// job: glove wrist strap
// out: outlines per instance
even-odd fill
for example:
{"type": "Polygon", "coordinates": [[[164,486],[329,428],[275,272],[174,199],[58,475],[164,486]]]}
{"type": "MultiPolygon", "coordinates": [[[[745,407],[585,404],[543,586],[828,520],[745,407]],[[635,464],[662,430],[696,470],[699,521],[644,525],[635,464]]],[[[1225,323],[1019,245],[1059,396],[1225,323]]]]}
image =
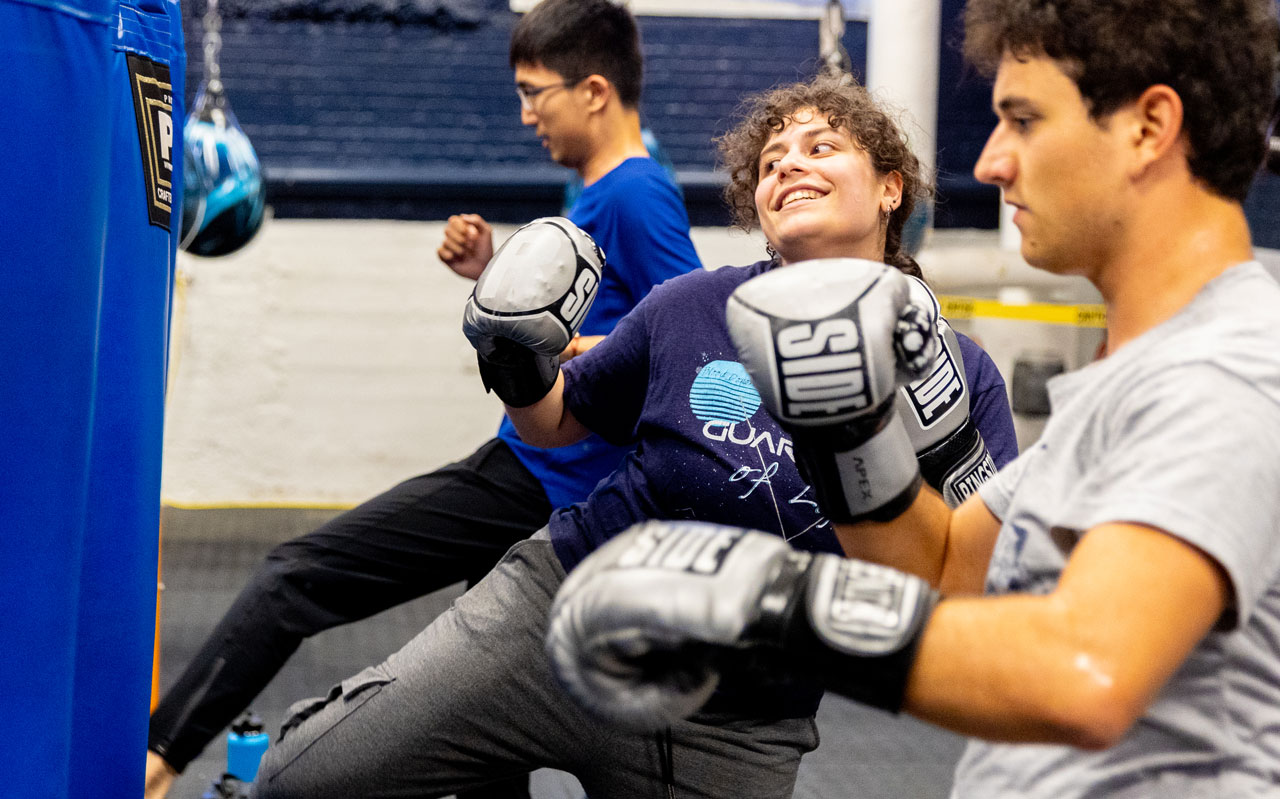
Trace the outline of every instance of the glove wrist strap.
{"type": "Polygon", "coordinates": [[[809,569],[814,557],[810,554],[794,550],[778,563],[776,571],[769,579],[760,596],[758,604],[759,614],[744,633],[744,639],[751,642],[781,647],[792,637],[791,628],[795,625],[806,591],[809,569]]]}
{"type": "Polygon", "coordinates": [[[806,581],[804,623],[791,624],[788,652],[795,651],[800,661],[830,689],[859,702],[896,713],[901,710],[910,673],[925,626],[940,597],[923,579],[888,567],[831,555],[816,556],[806,581]]]}
{"type": "Polygon", "coordinates": [[[486,390],[495,393],[508,407],[521,408],[535,404],[547,395],[555,384],[559,374],[559,361],[557,356],[540,355],[526,349],[527,356],[504,358],[502,363],[495,362],[478,353],[477,358],[481,377],[486,390]]]}
{"type": "Polygon", "coordinates": [[[981,436],[971,419],[966,419],[961,427],[941,441],[918,454],[918,460],[924,480],[939,492],[950,507],[954,508],[975,492],[980,485],[995,474],[996,468],[981,436]]]}
{"type": "Polygon", "coordinates": [[[793,448],[801,473],[814,489],[818,505],[827,517],[837,523],[851,523],[864,520],[887,521],[897,517],[908,508],[918,495],[922,482],[919,468],[905,426],[897,415],[890,412],[878,431],[852,448],[840,450],[812,435],[793,436],[793,448]]]}

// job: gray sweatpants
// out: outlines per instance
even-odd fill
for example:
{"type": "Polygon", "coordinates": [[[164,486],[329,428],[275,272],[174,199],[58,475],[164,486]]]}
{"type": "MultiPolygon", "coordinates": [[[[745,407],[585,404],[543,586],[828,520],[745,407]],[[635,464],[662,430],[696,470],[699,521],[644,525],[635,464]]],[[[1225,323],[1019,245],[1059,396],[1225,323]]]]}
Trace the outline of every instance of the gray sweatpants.
{"type": "MultiPolygon", "coordinates": [[[[545,531],[514,546],[492,571],[399,652],[335,686],[327,697],[296,703],[276,744],[264,756],[252,796],[259,798],[441,797],[493,780],[543,767],[556,768],[577,775],[591,799],[668,799],[663,765],[664,753],[658,738],[621,733],[580,710],[554,682],[543,647],[550,605],[565,576],[545,531]]],[[[792,793],[800,758],[819,744],[814,719],[700,721],[696,718],[673,725],[669,765],[675,797],[786,799],[792,793]]]]}

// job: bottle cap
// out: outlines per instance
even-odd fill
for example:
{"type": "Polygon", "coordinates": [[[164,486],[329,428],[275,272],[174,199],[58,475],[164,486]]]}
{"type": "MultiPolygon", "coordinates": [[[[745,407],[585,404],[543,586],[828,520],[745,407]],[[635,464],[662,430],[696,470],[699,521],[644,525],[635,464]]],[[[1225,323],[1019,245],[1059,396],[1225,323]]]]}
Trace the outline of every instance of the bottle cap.
{"type": "Polygon", "coordinates": [[[261,734],[264,730],[264,725],[260,717],[251,711],[245,711],[230,727],[231,731],[243,737],[250,735],[254,735],[261,734]]]}

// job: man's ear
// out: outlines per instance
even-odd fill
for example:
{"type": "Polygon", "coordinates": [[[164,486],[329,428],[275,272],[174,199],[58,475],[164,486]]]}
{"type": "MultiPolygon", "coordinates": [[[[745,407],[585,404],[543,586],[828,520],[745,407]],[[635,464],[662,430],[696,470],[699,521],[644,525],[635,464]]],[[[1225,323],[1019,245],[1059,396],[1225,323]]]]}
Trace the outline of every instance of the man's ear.
{"type": "Polygon", "coordinates": [[[1151,165],[1167,157],[1175,150],[1185,151],[1182,99],[1175,90],[1167,85],[1158,84],[1148,87],[1131,105],[1130,131],[1131,143],[1136,157],[1135,166],[1140,171],[1145,171],[1151,165]]]}
{"type": "Polygon", "coordinates": [[[588,100],[587,111],[594,112],[602,110],[614,94],[614,89],[611,83],[603,76],[596,74],[592,74],[584,79],[580,85],[588,92],[588,100]]]}

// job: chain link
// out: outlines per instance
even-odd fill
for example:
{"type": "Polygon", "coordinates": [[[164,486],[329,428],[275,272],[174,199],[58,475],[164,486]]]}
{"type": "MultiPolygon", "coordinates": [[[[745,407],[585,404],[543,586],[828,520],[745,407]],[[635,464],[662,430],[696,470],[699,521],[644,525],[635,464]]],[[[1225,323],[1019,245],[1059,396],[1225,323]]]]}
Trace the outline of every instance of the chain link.
{"type": "Polygon", "coordinates": [[[849,73],[852,66],[850,57],[843,43],[843,38],[846,28],[845,13],[841,0],[829,0],[820,21],[819,40],[819,55],[823,71],[829,74],[843,76],[849,73]]]}
{"type": "Polygon", "coordinates": [[[218,0],[206,0],[206,11],[203,18],[204,79],[211,89],[217,90],[221,89],[220,80],[220,69],[219,58],[222,43],[220,33],[222,22],[218,9],[218,0]]]}

